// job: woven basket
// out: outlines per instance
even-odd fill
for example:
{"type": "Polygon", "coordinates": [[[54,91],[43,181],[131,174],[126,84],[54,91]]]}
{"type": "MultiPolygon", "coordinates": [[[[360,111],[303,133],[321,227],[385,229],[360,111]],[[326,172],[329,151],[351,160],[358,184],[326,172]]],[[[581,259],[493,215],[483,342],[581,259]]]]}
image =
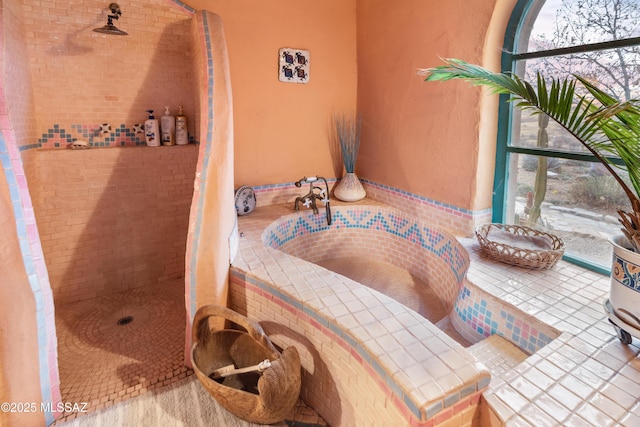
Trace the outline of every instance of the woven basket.
{"type": "Polygon", "coordinates": [[[486,224],[479,227],[476,231],[476,235],[482,250],[488,256],[502,262],[527,268],[536,269],[547,269],[553,267],[563,255],[565,247],[563,240],[555,235],[524,226],[501,224],[486,224]],[[543,238],[550,243],[550,249],[546,250],[540,249],[539,250],[524,248],[502,242],[491,240],[490,230],[498,230],[510,233],[515,237],[520,236],[535,238],[543,238]]]}
{"type": "Polygon", "coordinates": [[[283,421],[286,417],[291,417],[300,392],[301,381],[300,360],[296,348],[292,346],[285,349],[281,354],[273,345],[259,324],[227,308],[214,305],[208,305],[200,308],[195,315],[192,330],[193,344],[191,354],[193,367],[197,377],[206,390],[227,410],[245,421],[260,424],[270,424],[283,421]],[[271,360],[271,366],[260,375],[256,373],[232,375],[215,381],[209,377],[215,370],[233,364],[237,369],[258,364],[266,359],[271,360]],[[211,326],[214,322],[208,322],[210,317],[219,317],[242,329],[217,329],[211,326]]]}

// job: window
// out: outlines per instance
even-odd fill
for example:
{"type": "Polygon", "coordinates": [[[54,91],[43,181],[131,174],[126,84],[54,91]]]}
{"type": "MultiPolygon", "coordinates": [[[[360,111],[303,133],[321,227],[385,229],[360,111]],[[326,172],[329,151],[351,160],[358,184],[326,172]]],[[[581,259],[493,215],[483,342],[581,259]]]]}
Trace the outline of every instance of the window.
{"type": "MultiPolygon", "coordinates": [[[[494,222],[521,224],[550,232],[563,238],[566,244],[565,258],[600,272],[608,272],[611,258],[611,248],[607,240],[611,235],[621,233],[616,209],[627,206],[628,200],[615,181],[574,138],[546,116],[532,115],[501,101],[494,198],[494,222]]],[[[562,78],[574,73],[594,80],[621,99],[640,98],[640,2],[632,0],[520,0],[514,9],[505,39],[502,68],[534,82],[536,72],[541,71],[546,76],[562,78]]]]}

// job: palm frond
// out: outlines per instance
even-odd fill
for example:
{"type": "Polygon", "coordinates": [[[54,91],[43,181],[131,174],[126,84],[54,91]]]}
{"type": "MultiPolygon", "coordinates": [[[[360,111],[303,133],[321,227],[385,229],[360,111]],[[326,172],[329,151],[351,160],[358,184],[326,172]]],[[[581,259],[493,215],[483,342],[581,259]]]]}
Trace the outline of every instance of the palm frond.
{"type": "Polygon", "coordinates": [[[495,73],[477,65],[470,64],[458,59],[445,59],[445,65],[427,69],[421,71],[427,81],[443,81],[459,79],[490,88],[493,93],[510,95],[509,101],[521,109],[546,114],[575,137],[593,156],[605,166],[622,187],[633,206],[640,206],[638,198],[640,194],[640,109],[637,101],[620,102],[582,77],[572,76],[565,79],[551,79],[549,83],[538,72],[535,86],[513,74],[495,73]],[[616,171],[620,168],[628,172],[634,190],[628,186],[616,171]],[[625,165],[621,167],[613,164],[606,158],[610,156],[619,157],[625,165]],[[576,90],[577,81],[586,88],[588,95],[577,95],[576,90]]]}

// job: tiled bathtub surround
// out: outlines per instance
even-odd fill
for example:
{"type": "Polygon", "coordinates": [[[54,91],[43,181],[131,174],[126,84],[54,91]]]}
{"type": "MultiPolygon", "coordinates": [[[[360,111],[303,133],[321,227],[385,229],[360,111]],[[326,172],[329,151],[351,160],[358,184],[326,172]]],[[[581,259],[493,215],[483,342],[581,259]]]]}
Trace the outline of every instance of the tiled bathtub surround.
{"type": "MultiPolygon", "coordinates": [[[[455,235],[466,237],[472,235],[477,226],[491,222],[491,209],[477,210],[476,211],[450,205],[399,189],[391,187],[362,178],[360,178],[367,192],[367,198],[382,202],[416,218],[420,221],[429,224],[434,227],[445,230],[455,235]]],[[[253,187],[257,198],[257,206],[267,206],[283,203],[293,203],[296,197],[301,195],[301,189],[294,186],[294,182],[270,185],[265,185],[253,187]]],[[[328,180],[331,189],[337,183],[336,179],[332,178],[328,180]]]]}
{"type": "Polygon", "coordinates": [[[418,220],[431,226],[443,229],[458,236],[468,236],[473,235],[475,228],[479,225],[491,222],[492,209],[472,210],[444,203],[382,184],[363,179],[363,183],[367,192],[367,197],[383,202],[413,216],[418,220]]]}
{"type": "Polygon", "coordinates": [[[457,331],[468,341],[474,343],[495,334],[503,337],[517,346],[527,354],[532,354],[548,344],[561,334],[558,330],[546,324],[535,317],[490,294],[470,281],[465,279],[454,306],[454,312],[450,313],[449,318],[457,331]]]}
{"type": "Polygon", "coordinates": [[[327,225],[324,213],[320,215],[314,215],[309,211],[284,217],[276,221],[265,230],[263,237],[265,245],[281,250],[289,254],[314,263],[327,259],[344,257],[358,253],[396,265],[418,277],[433,288],[441,299],[448,312],[452,307],[469,264],[467,253],[458,242],[448,233],[422,225],[395,209],[379,206],[363,206],[353,207],[345,206],[334,209],[331,227],[327,225]]]}
{"type": "Polygon", "coordinates": [[[527,427],[550,426],[640,426],[640,368],[637,357],[640,350],[636,339],[629,347],[620,343],[605,316],[602,304],[608,296],[610,278],[581,268],[561,260],[552,270],[529,270],[497,262],[483,256],[476,239],[461,239],[461,243],[468,249],[471,260],[468,280],[491,295],[542,321],[561,332],[560,336],[513,369],[493,377],[489,389],[483,396],[488,411],[483,411],[483,426],[523,426],[527,427]]]}
{"type": "MultiPolygon", "coordinates": [[[[291,214],[291,205],[261,207],[238,222],[243,235],[239,256],[232,267],[231,300],[232,307],[260,321],[279,346],[294,344],[302,349],[305,371],[304,398],[332,423],[342,420],[365,425],[398,425],[416,423],[416,399],[435,399],[423,404],[420,413],[426,420],[422,425],[469,425],[478,414],[473,407],[478,391],[469,395],[469,400],[455,400],[469,391],[462,389],[439,399],[433,396],[431,387],[424,385],[425,373],[443,365],[437,363],[443,354],[460,356],[462,348],[457,347],[451,352],[450,341],[397,303],[332,272],[263,245],[261,233],[275,221],[291,214]],[[433,348],[444,350],[434,355],[433,348]]],[[[529,353],[534,347],[538,350],[515,367],[496,369],[487,390],[482,393],[480,419],[482,426],[567,426],[640,425],[640,368],[636,363],[639,350],[637,340],[627,347],[619,342],[602,309],[609,287],[609,278],[561,261],[551,270],[529,270],[500,263],[483,256],[475,239],[457,239],[469,253],[470,266],[455,308],[467,328],[470,320],[479,338],[495,331],[529,353]]]]}
{"type": "MultiPolygon", "coordinates": [[[[312,237],[323,233],[309,233],[307,227],[323,227],[324,215],[310,216],[306,213],[293,215],[305,219],[306,226],[282,219],[284,226],[278,229],[279,217],[290,214],[292,207],[280,205],[260,208],[250,215],[239,219],[239,227],[244,236],[241,240],[239,256],[232,267],[231,307],[261,321],[270,337],[280,346],[295,345],[301,348],[304,369],[303,398],[331,424],[353,425],[355,421],[375,425],[436,425],[453,420],[469,426],[477,412],[478,397],[489,381],[488,372],[469,352],[415,312],[382,294],[328,270],[265,245],[265,241],[273,243],[280,239],[287,240],[288,230],[312,237]]],[[[398,212],[370,202],[366,205],[332,206],[335,220],[331,228],[346,227],[347,223],[364,227],[368,215],[370,226],[386,229],[383,223],[395,215],[397,227],[390,225],[389,232],[380,230],[380,234],[396,239],[407,231],[398,212]]],[[[433,235],[433,253],[455,260],[450,247],[458,243],[433,235]]],[[[464,256],[451,264],[464,271],[465,261],[464,256]]],[[[402,259],[403,252],[396,252],[395,259],[402,259]]],[[[455,277],[448,265],[449,276],[455,277]]],[[[425,234],[424,244],[430,241],[425,234]]]]}
{"type": "Polygon", "coordinates": [[[529,355],[546,345],[560,334],[557,330],[496,298],[464,279],[469,265],[469,258],[466,250],[449,233],[425,225],[393,208],[381,206],[365,206],[349,207],[345,206],[334,212],[331,226],[327,225],[324,213],[320,215],[313,215],[310,211],[286,216],[271,224],[264,232],[263,237],[265,245],[279,249],[289,254],[313,263],[333,258],[349,257],[355,254],[364,254],[368,257],[393,264],[409,272],[431,287],[439,298],[456,329],[468,342],[475,343],[493,334],[497,334],[514,343],[529,355]]]}

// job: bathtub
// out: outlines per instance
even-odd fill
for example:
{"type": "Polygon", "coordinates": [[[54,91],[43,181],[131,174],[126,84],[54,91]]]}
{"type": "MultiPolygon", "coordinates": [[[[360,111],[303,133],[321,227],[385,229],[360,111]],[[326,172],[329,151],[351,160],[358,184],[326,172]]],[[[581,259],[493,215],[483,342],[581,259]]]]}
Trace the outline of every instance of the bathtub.
{"type": "Polygon", "coordinates": [[[324,212],[314,216],[311,211],[293,212],[290,205],[276,205],[257,208],[251,215],[239,218],[240,250],[230,270],[230,307],[260,322],[275,344],[281,347],[295,345],[300,352],[303,369],[302,398],[332,425],[435,425],[456,420],[465,425],[479,416],[478,403],[490,380],[490,373],[472,354],[419,314],[381,293],[315,264],[324,259],[360,253],[400,266],[431,286],[446,309],[453,325],[469,342],[476,342],[492,334],[501,334],[531,354],[555,338],[554,331],[524,320],[530,327],[524,332],[520,326],[518,310],[486,295],[466,280],[465,275],[469,265],[468,253],[455,237],[443,231],[428,227],[388,205],[367,201],[354,204],[332,204],[333,222],[328,226],[324,212]]]}

